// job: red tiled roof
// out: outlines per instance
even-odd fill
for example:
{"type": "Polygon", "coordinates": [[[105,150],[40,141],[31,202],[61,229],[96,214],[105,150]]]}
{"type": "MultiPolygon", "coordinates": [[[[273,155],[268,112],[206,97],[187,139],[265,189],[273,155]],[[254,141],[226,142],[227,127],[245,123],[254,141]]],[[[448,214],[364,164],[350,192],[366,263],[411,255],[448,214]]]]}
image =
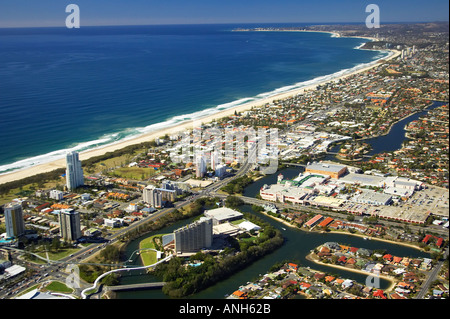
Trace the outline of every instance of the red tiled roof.
{"type": "Polygon", "coordinates": [[[374,298],[375,297],[379,297],[385,299],[387,298],[385,296],[383,290],[379,289],[377,290],[373,293],[374,298]]]}

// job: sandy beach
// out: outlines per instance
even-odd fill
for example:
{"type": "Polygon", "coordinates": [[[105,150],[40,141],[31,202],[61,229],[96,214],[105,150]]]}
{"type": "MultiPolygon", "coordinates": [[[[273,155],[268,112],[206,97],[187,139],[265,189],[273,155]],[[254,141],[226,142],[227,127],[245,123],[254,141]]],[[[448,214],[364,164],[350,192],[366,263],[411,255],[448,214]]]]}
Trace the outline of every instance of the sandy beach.
{"type": "MultiPolygon", "coordinates": [[[[369,70],[377,66],[384,61],[392,59],[400,55],[400,51],[391,50],[392,53],[389,57],[383,58],[372,64],[344,75],[307,86],[282,93],[267,98],[254,101],[212,114],[196,120],[187,122],[143,135],[136,138],[108,145],[100,148],[87,151],[80,153],[80,159],[84,160],[110,152],[121,149],[128,146],[150,141],[165,135],[166,134],[171,135],[179,132],[183,132],[193,129],[195,124],[204,123],[208,123],[214,120],[233,115],[235,112],[242,112],[255,107],[260,107],[264,105],[272,103],[276,100],[286,99],[303,93],[308,90],[314,89],[318,86],[326,83],[340,80],[369,70]]],[[[66,166],[65,158],[47,163],[41,164],[25,169],[5,174],[0,176],[0,184],[22,179],[31,176],[38,174],[52,171],[66,166]]]]}

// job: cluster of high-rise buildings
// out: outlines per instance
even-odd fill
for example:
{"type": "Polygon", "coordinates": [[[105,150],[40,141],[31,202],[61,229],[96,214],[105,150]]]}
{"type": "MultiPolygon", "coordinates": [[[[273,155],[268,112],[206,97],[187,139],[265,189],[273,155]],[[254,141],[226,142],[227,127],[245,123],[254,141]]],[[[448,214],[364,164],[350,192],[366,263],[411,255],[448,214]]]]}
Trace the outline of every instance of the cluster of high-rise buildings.
{"type": "Polygon", "coordinates": [[[218,151],[212,151],[210,154],[210,158],[208,162],[207,155],[200,155],[195,158],[196,176],[198,178],[203,178],[207,172],[207,166],[209,161],[209,163],[211,168],[214,172],[216,177],[221,178],[225,175],[227,167],[226,165],[221,163],[221,159],[218,151]]]}
{"type": "Polygon", "coordinates": [[[183,193],[184,189],[182,183],[174,183],[170,181],[163,181],[161,187],[157,187],[153,185],[146,186],[143,190],[143,201],[148,204],[155,208],[161,208],[164,202],[172,202],[176,200],[177,196],[183,193]]]}
{"type": "MultiPolygon", "coordinates": [[[[17,239],[26,233],[23,212],[22,204],[18,202],[12,202],[4,205],[4,210],[6,230],[6,238],[17,239]]],[[[82,236],[81,231],[80,218],[79,213],[72,209],[63,209],[58,212],[60,227],[60,237],[66,241],[75,241],[82,236]]],[[[84,177],[79,156],[77,152],[71,152],[66,155],[66,162],[67,166],[66,171],[66,186],[68,190],[73,190],[84,185],[84,177]]],[[[63,196],[63,192],[56,190],[50,191],[50,198],[57,200],[61,200],[63,196]]]]}
{"type": "MultiPolygon", "coordinates": [[[[4,210],[6,233],[6,237],[9,239],[16,239],[26,234],[22,205],[16,201],[5,205],[4,210]]],[[[58,212],[60,227],[60,235],[63,240],[70,242],[75,241],[81,237],[81,226],[79,213],[72,209],[63,209],[58,212]]]]}

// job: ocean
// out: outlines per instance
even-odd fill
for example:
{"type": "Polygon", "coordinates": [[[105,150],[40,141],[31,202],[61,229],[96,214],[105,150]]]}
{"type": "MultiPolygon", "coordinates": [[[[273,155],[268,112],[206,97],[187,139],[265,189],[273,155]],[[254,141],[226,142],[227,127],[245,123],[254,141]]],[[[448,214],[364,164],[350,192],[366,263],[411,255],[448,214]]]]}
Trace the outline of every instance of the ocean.
{"type": "MultiPolygon", "coordinates": [[[[69,150],[84,151],[124,140],[200,117],[345,73],[387,56],[387,52],[360,50],[359,46],[368,40],[357,38],[338,38],[326,33],[292,32],[233,32],[234,28],[258,27],[257,25],[184,25],[83,27],[79,29],[45,28],[0,29],[0,174],[6,173],[62,158],[69,150]]],[[[269,25],[276,28],[284,25],[269,25]]]]}

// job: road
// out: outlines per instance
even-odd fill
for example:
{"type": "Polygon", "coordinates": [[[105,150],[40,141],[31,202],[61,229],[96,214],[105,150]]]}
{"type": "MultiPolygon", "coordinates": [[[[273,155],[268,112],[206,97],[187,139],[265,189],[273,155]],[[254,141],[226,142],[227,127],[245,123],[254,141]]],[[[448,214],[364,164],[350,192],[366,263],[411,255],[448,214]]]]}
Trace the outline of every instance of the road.
{"type": "Polygon", "coordinates": [[[423,284],[422,283],[421,289],[417,295],[416,295],[415,299],[423,299],[428,291],[432,283],[437,279],[441,269],[442,269],[445,260],[448,258],[449,248],[447,248],[444,254],[443,260],[440,260],[433,268],[428,274],[426,279],[423,284]]]}

